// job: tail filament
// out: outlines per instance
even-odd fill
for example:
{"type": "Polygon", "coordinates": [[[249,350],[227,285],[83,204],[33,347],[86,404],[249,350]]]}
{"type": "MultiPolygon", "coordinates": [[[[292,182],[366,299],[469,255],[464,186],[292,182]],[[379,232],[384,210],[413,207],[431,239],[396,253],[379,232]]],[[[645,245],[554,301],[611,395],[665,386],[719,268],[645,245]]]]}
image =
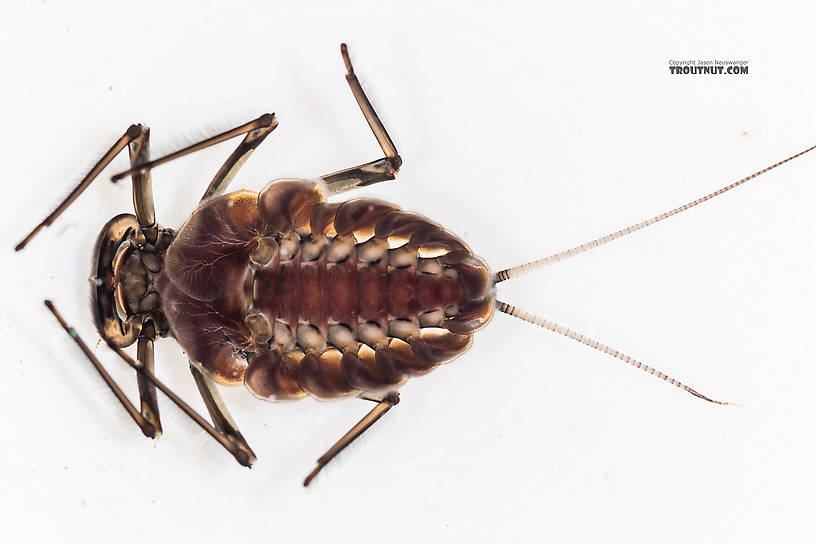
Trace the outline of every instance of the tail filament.
{"type": "Polygon", "coordinates": [[[541,327],[598,350],[657,377],[699,398],[718,405],[729,405],[729,403],[716,400],[704,395],[660,371],[628,356],[612,348],[563,326],[525,311],[503,302],[497,300],[497,307],[499,311],[541,327]]]}
{"type": "Polygon", "coordinates": [[[674,209],[660,214],[654,217],[570,249],[524,264],[500,271],[494,277],[494,283],[498,283],[542,268],[549,265],[574,256],[612,241],[661,221],[711,199],[739,186],[748,181],[755,178],[816,148],[816,145],[809,148],[748,176],[742,179],[674,209]]]}

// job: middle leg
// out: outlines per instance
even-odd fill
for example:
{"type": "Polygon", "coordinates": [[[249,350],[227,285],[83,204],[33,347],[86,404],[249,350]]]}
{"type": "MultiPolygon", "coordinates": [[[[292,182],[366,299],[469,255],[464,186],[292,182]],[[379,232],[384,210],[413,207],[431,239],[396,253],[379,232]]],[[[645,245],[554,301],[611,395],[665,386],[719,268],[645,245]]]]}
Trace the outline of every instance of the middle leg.
{"type": "Polygon", "coordinates": [[[181,157],[217,144],[246,133],[245,138],[228,158],[218,171],[206,190],[200,202],[202,203],[222,193],[254,150],[278,125],[278,121],[273,113],[265,113],[256,119],[244,124],[191,145],[180,150],[150,161],[133,164],[129,170],[114,175],[111,179],[114,183],[129,175],[147,172],[153,168],[181,157]]]}
{"type": "MultiPolygon", "coordinates": [[[[244,448],[230,437],[209,423],[199,414],[153,374],[142,360],[136,361],[126,354],[123,349],[112,343],[108,343],[109,347],[124,361],[139,373],[144,379],[164,393],[171,401],[220,444],[243,466],[250,467],[255,458],[254,454],[248,447],[244,448]]],[[[100,363],[91,350],[74,329],[67,323],[51,301],[46,300],[45,304],[68,335],[75,341],[87,358],[95,367],[123,406],[142,429],[145,435],[151,436],[155,429],[152,423],[142,416],[129,401],[126,396],[100,363]]]]}
{"type": "Polygon", "coordinates": [[[250,466],[257,458],[245,439],[238,429],[237,425],[231,416],[214,382],[196,366],[191,363],[190,370],[200,394],[210,415],[214,428],[228,440],[238,449],[244,452],[250,466]]]}

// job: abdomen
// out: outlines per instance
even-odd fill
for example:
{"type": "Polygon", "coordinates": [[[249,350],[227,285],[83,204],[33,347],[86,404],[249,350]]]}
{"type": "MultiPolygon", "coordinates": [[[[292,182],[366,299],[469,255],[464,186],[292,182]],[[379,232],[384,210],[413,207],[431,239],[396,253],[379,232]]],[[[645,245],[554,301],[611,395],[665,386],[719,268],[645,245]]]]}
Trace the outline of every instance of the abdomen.
{"type": "Polygon", "coordinates": [[[473,332],[485,324],[493,312],[494,302],[490,272],[484,262],[473,254],[464,242],[434,222],[382,201],[363,199],[327,204],[323,183],[297,180],[272,182],[261,194],[243,190],[216,198],[201,206],[179,232],[168,251],[159,285],[163,309],[174,334],[191,359],[224,385],[244,382],[255,395],[268,400],[296,399],[309,394],[326,400],[366,392],[374,394],[395,389],[409,377],[422,374],[458,356],[470,346],[473,332]]]}

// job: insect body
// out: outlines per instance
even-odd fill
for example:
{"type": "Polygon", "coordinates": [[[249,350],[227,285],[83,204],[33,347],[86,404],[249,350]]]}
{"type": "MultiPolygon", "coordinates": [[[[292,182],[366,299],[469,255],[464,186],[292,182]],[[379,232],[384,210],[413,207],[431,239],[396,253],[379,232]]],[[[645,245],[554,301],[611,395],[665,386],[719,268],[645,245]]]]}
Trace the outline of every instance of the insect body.
{"type": "Polygon", "coordinates": [[[265,114],[250,122],[166,156],[149,161],[149,129],[138,124],[130,127],[59,207],[15,247],[20,251],[42,227],[49,226],[126,146],[130,151],[131,169],[112,178],[132,177],[135,214],[120,214],[107,223],[98,237],[92,283],[94,319],[102,337],[123,360],[137,369],[141,404],[136,408],[50,301],[45,304],[78,344],[145,435],[155,437],[162,433],[155,390],[161,390],[242,464],[250,466],[256,458],[225,407],[214,384],[245,384],[256,396],[269,400],[289,400],[311,395],[321,399],[357,396],[377,404],[320,459],[304,485],[329,461],[398,402],[397,388],[409,377],[423,374],[463,353],[471,344],[473,333],[486,324],[495,310],[530,322],[604,352],[712,403],[723,404],[616,350],[555,323],[496,300],[495,284],[588,250],[655,223],[713,198],[815,148],[810,148],[692,202],[574,248],[492,275],[484,261],[472,254],[466,243],[438,224],[386,202],[366,198],[330,203],[326,197],[358,187],[393,179],[403,161],[356,78],[344,44],[341,48],[349,85],[385,156],[381,159],[322,176],[320,180],[278,180],[259,193],[245,190],[223,194],[247,156],[278,126],[274,114],[265,114]],[[239,135],[246,135],[209,184],[198,208],[178,232],[158,225],[153,208],[150,171],[161,164],[239,135]],[[175,336],[190,358],[192,375],[213,421],[209,423],[154,376],[153,341],[164,336],[175,336]],[[121,349],[137,343],[137,361],[121,349]]]}
{"type": "Polygon", "coordinates": [[[196,211],[168,249],[158,284],[164,313],[173,332],[190,357],[221,384],[245,383],[255,395],[272,400],[292,400],[309,394],[325,400],[362,393],[377,395],[394,390],[407,376],[421,374],[458,355],[470,346],[473,331],[485,324],[495,304],[489,270],[460,239],[425,218],[380,201],[363,199],[327,204],[323,182],[285,180],[271,183],[261,194],[243,190],[211,200],[196,211]]]}

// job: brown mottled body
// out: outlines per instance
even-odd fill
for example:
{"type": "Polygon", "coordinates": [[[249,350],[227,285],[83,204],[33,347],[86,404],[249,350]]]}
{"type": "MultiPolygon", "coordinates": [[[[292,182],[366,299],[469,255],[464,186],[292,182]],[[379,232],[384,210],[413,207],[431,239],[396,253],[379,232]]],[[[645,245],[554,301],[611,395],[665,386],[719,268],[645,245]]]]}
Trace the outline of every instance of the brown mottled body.
{"type": "Polygon", "coordinates": [[[215,384],[245,384],[260,399],[287,400],[312,395],[323,400],[358,395],[377,404],[320,457],[303,484],[307,486],[323,467],[400,401],[395,389],[411,376],[423,374],[463,353],[471,344],[473,332],[486,324],[494,309],[570,338],[653,375],[703,400],[724,405],[628,355],[558,324],[495,299],[496,284],[620,238],[712,199],[812,150],[816,145],[686,204],[568,250],[490,275],[483,260],[473,255],[462,240],[426,218],[381,201],[364,199],[329,204],[324,196],[394,179],[403,160],[357,79],[345,44],[340,44],[348,85],[384,156],[321,176],[322,181],[288,180],[274,182],[261,192],[243,191],[222,195],[244,162],[279,124],[273,112],[151,161],[148,127],[132,124],[66,198],[14,248],[21,251],[37,233],[54,222],[122,150],[128,148],[131,168],[112,177],[113,181],[131,176],[135,215],[119,214],[104,225],[96,246],[91,290],[95,324],[109,347],[137,373],[140,402],[136,407],[50,300],[44,304],[87,357],[122,406],[146,436],[156,438],[162,431],[156,393],[158,389],[245,467],[257,458],[229,413],[215,384]],[[203,194],[200,206],[178,233],[157,223],[153,203],[151,170],[157,166],[241,135],[243,139],[223,163],[203,194]],[[154,341],[172,333],[189,355],[191,373],[212,422],[207,421],[154,375],[154,341]],[[136,361],[122,350],[136,342],[136,361]]]}
{"type": "Polygon", "coordinates": [[[164,312],[177,339],[192,360],[221,384],[245,383],[254,394],[268,400],[289,400],[311,395],[325,400],[363,393],[377,396],[393,390],[409,377],[422,374],[458,356],[470,346],[473,332],[487,323],[495,305],[490,272],[484,262],[473,254],[464,242],[434,222],[379,200],[363,199],[327,204],[323,183],[302,180],[273,181],[263,192],[240,191],[217,197],[202,205],[182,228],[167,251],[165,266],[158,283],[164,312]]]}

